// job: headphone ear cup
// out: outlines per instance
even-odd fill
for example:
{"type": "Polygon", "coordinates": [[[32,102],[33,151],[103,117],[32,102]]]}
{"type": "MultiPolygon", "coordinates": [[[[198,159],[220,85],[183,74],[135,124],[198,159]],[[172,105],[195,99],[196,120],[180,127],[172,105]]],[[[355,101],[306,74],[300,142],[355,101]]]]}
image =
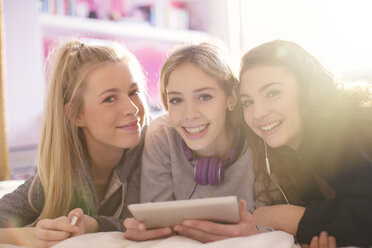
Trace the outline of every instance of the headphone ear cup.
{"type": "Polygon", "coordinates": [[[223,161],[217,158],[213,157],[207,157],[203,158],[200,158],[195,160],[194,174],[194,179],[198,184],[203,185],[217,185],[221,183],[222,183],[224,170],[223,161]]]}
{"type": "Polygon", "coordinates": [[[196,160],[194,171],[194,179],[198,184],[203,185],[208,185],[208,175],[209,163],[209,159],[208,157],[206,158],[200,158],[196,160]]]}
{"type": "Polygon", "coordinates": [[[220,184],[223,180],[223,170],[224,168],[222,160],[219,159],[214,157],[205,157],[207,158],[202,158],[196,159],[196,161],[194,169],[194,178],[197,183],[201,185],[215,185],[220,184]]]}
{"type": "Polygon", "coordinates": [[[214,185],[220,184],[223,182],[224,174],[224,165],[223,161],[217,158],[216,157],[212,164],[210,164],[209,168],[211,172],[210,175],[209,184],[214,185]]]}
{"type": "Polygon", "coordinates": [[[220,180],[219,179],[219,169],[218,167],[220,160],[214,157],[213,156],[210,160],[209,166],[208,177],[208,183],[211,185],[216,185],[218,184],[220,180]]]}

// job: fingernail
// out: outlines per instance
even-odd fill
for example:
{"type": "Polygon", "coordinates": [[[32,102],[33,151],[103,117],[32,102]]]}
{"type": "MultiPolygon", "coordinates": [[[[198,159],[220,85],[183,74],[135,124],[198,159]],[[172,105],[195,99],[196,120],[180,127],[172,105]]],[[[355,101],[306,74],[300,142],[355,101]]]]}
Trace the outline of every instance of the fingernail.
{"type": "Polygon", "coordinates": [[[143,224],[139,224],[139,229],[141,230],[145,230],[145,225],[143,224]]]}
{"type": "Polygon", "coordinates": [[[312,240],[316,242],[317,240],[318,242],[318,236],[314,236],[312,240]]]}
{"type": "Polygon", "coordinates": [[[326,231],[322,231],[320,234],[320,236],[324,237],[328,236],[328,233],[326,231]]]}
{"type": "Polygon", "coordinates": [[[186,221],[188,220],[182,222],[182,224],[186,226],[191,226],[192,222],[191,224],[191,221],[186,221]]]}
{"type": "Polygon", "coordinates": [[[182,227],[179,225],[177,225],[173,227],[173,230],[177,232],[178,232],[182,231],[182,227]]]}

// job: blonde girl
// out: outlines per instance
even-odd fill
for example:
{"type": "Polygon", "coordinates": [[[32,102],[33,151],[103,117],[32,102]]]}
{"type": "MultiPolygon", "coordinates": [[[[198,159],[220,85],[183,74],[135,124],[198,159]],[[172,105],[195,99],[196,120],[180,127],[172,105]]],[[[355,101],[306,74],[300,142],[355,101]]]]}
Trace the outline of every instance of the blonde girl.
{"type": "Polygon", "coordinates": [[[142,152],[141,132],[145,121],[145,110],[143,98],[144,78],[140,65],[132,54],[119,45],[88,45],[76,39],[61,45],[53,58],[53,68],[49,84],[49,90],[46,102],[39,148],[37,173],[16,190],[0,199],[0,242],[39,247],[49,247],[71,236],[98,231],[125,230],[121,222],[129,215],[127,205],[138,201],[140,156],[142,152]],[[70,223],[74,215],[78,217],[76,225],[70,223]]]}
{"type": "Polygon", "coordinates": [[[124,222],[127,229],[126,238],[136,240],[143,240],[164,237],[175,232],[203,242],[207,242],[234,236],[237,229],[241,228],[253,234],[258,232],[247,209],[253,211],[253,176],[251,152],[244,137],[237,132],[241,127],[242,115],[236,106],[238,81],[232,72],[225,54],[218,46],[207,43],[182,47],[170,55],[164,64],[161,73],[160,92],[167,114],[152,122],[147,133],[143,157],[141,184],[141,202],[189,199],[234,195],[243,200],[240,203],[241,222],[236,225],[222,225],[223,232],[218,233],[214,232],[215,225],[221,225],[210,222],[202,222],[206,229],[194,228],[189,223],[200,223],[196,220],[172,227],[147,230],[144,224],[130,218],[124,222]]]}

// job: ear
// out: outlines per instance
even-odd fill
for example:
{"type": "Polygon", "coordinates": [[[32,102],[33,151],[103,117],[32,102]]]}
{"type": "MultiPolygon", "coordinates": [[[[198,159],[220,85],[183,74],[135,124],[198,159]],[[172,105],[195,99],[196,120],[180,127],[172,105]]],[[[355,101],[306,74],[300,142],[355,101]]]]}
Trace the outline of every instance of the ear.
{"type": "Polygon", "coordinates": [[[74,106],[74,104],[69,102],[64,105],[64,110],[65,114],[69,120],[75,124],[76,125],[80,127],[84,126],[85,124],[83,119],[80,113],[74,121],[72,117],[72,113],[74,106]]]}
{"type": "Polygon", "coordinates": [[[236,86],[234,86],[232,90],[232,91],[231,95],[227,98],[227,107],[229,111],[233,111],[237,103],[238,99],[236,90],[236,86]]]}

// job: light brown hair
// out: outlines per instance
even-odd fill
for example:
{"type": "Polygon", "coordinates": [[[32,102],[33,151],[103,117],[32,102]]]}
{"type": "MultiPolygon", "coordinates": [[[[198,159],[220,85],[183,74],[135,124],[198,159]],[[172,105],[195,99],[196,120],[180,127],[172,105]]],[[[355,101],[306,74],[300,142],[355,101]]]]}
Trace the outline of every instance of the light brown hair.
{"type": "MultiPolygon", "coordinates": [[[[216,80],[220,88],[224,91],[226,96],[230,96],[234,90],[237,94],[238,81],[230,66],[227,54],[219,45],[210,43],[205,42],[195,45],[186,45],[175,50],[167,59],[163,65],[160,75],[160,95],[165,109],[168,109],[168,102],[166,90],[171,73],[180,66],[188,62],[196,65],[205,73],[216,80]]],[[[230,126],[241,126],[242,120],[238,106],[236,106],[233,111],[228,111],[226,119],[226,123],[230,126]]]]}

